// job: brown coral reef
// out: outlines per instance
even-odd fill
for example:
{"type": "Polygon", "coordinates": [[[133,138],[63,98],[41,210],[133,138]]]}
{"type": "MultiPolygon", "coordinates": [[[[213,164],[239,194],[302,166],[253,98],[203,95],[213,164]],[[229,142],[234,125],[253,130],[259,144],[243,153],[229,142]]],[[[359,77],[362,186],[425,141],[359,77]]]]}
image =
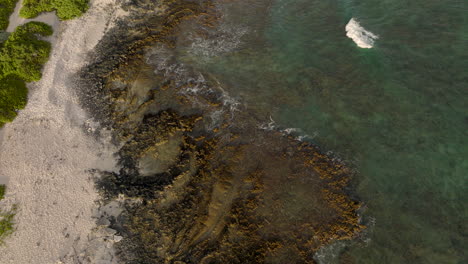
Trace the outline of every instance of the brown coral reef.
{"type": "Polygon", "coordinates": [[[83,70],[82,78],[85,88],[81,94],[83,102],[107,128],[112,129],[116,142],[122,146],[119,152],[121,169],[118,173],[103,172],[99,185],[107,202],[122,196],[128,200],[123,215],[111,220],[111,227],[117,229],[124,238],[118,245],[119,258],[124,263],[314,263],[314,252],[333,241],[354,238],[363,227],[359,222],[357,211],[360,205],[346,194],[352,171],[340,162],[324,154],[315,146],[298,140],[279,131],[264,129],[259,126],[264,120],[249,109],[226,95],[218,82],[207,73],[198,71],[177,60],[178,33],[186,27],[195,28],[200,35],[214,27],[219,17],[215,3],[208,1],[188,1],[172,0],[153,4],[146,2],[126,7],[136,15],[110,33],[98,49],[95,62],[83,70]]]}

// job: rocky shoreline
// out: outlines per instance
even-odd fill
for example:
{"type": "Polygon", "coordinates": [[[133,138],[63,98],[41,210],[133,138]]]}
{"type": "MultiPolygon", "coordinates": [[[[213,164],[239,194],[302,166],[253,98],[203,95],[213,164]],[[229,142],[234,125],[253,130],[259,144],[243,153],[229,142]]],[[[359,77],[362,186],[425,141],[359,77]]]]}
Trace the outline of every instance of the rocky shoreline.
{"type": "Polygon", "coordinates": [[[188,45],[180,34],[190,29],[199,34],[212,30],[222,18],[217,3],[210,1],[172,1],[153,3],[138,3],[125,7],[131,15],[120,21],[101,41],[94,53],[94,61],[81,71],[81,102],[103,127],[112,131],[115,144],[121,146],[118,155],[120,172],[98,171],[97,185],[103,196],[103,205],[120,201],[121,213],[102,220],[123,239],[116,245],[118,258],[125,263],[283,263],[315,263],[314,256],[318,249],[335,241],[354,238],[363,228],[357,212],[361,204],[349,196],[349,182],[354,172],[340,161],[324,154],[319,148],[278,131],[258,128],[264,120],[243,104],[229,97],[222,89],[222,85],[207,72],[201,72],[177,59],[177,45],[188,45]]]}

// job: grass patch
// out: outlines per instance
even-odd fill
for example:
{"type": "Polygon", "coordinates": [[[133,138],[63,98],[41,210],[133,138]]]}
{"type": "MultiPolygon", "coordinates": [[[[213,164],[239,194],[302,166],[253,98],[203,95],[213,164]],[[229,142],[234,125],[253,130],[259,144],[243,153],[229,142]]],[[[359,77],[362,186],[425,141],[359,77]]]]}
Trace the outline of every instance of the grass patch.
{"type": "Polygon", "coordinates": [[[10,16],[13,12],[18,1],[19,0],[0,0],[0,30],[6,30],[9,24],[9,18],[10,16]]]}
{"type": "Polygon", "coordinates": [[[83,14],[88,8],[88,4],[89,0],[24,0],[22,9],[20,11],[20,16],[27,18],[33,18],[37,16],[43,12],[47,12],[56,11],[58,17],[62,20],[66,20],[70,19],[75,18],[83,14]]]}

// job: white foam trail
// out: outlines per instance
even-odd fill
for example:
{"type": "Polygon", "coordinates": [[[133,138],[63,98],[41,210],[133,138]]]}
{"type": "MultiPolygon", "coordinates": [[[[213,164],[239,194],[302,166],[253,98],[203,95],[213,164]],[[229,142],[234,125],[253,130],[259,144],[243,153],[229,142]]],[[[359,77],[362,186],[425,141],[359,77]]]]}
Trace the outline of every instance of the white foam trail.
{"type": "Polygon", "coordinates": [[[194,33],[190,33],[188,37],[192,40],[192,44],[188,51],[188,52],[197,56],[197,58],[207,59],[227,53],[231,52],[237,49],[242,43],[241,39],[248,31],[248,29],[244,27],[237,27],[230,25],[225,24],[221,24],[216,30],[216,38],[210,37],[206,37],[200,36],[194,33]]]}
{"type": "Polygon", "coordinates": [[[259,128],[265,130],[271,131],[276,129],[277,127],[276,123],[272,118],[270,115],[270,122],[262,124],[259,125],[259,128]]]}
{"type": "Polygon", "coordinates": [[[276,130],[284,134],[284,135],[288,135],[295,136],[295,139],[299,141],[303,141],[307,139],[311,140],[318,136],[318,132],[315,132],[311,135],[305,134],[302,129],[298,128],[289,128],[281,129],[276,123],[270,115],[270,122],[261,124],[257,127],[260,129],[270,131],[276,130]]]}
{"type": "Polygon", "coordinates": [[[228,13],[225,9],[224,5],[217,5],[216,8],[219,14],[223,14],[219,19],[216,27],[207,31],[208,35],[202,34],[195,32],[190,32],[187,37],[191,40],[192,44],[188,49],[186,53],[193,55],[197,61],[204,60],[209,60],[220,55],[232,52],[238,49],[243,44],[242,37],[248,33],[250,29],[246,23],[235,23],[229,22],[230,18],[225,15],[228,13]]]}
{"type": "Polygon", "coordinates": [[[353,18],[351,18],[351,19],[348,23],[345,28],[347,37],[351,38],[357,45],[358,47],[363,48],[372,48],[374,45],[375,39],[378,39],[378,36],[368,31],[361,26],[358,21],[353,18]]]}
{"type": "Polygon", "coordinates": [[[344,249],[346,245],[346,242],[342,241],[337,241],[321,248],[315,253],[314,258],[319,264],[337,264],[339,260],[338,259],[340,255],[344,249]]]}

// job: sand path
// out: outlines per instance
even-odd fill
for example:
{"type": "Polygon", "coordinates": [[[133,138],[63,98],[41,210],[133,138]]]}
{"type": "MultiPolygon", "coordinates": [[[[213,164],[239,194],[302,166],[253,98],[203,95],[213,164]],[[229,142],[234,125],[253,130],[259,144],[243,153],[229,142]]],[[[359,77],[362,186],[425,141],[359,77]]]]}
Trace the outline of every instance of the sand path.
{"type": "MultiPolygon", "coordinates": [[[[57,38],[58,30],[60,24],[60,20],[56,16],[54,12],[44,13],[33,19],[26,19],[19,16],[19,12],[22,6],[23,0],[19,0],[12,14],[9,19],[9,25],[5,32],[13,32],[16,28],[16,27],[32,21],[44,22],[52,27],[54,31],[53,35],[42,39],[44,39],[54,44],[57,38]]],[[[8,184],[9,178],[5,175],[0,175],[0,184],[8,184]]],[[[0,128],[0,146],[3,138],[3,128],[0,128]]]]}
{"type": "MultiPolygon", "coordinates": [[[[42,81],[28,85],[30,89],[28,105],[12,123],[6,125],[2,130],[2,139],[0,143],[0,175],[9,178],[7,197],[0,202],[0,208],[6,209],[14,204],[19,206],[16,218],[16,232],[6,240],[6,246],[0,248],[0,263],[29,264],[78,263],[116,263],[112,256],[112,247],[102,242],[104,249],[96,248],[96,241],[90,246],[96,236],[92,230],[96,228],[97,201],[98,197],[88,169],[95,168],[112,170],[116,164],[113,155],[115,151],[106,138],[97,141],[87,134],[85,128],[89,121],[81,108],[74,93],[73,76],[86,62],[86,55],[97,43],[108,28],[109,23],[116,18],[117,0],[93,0],[89,11],[79,19],[63,22],[55,22],[55,41],[50,59],[44,68],[42,81]]],[[[19,19],[13,22],[10,27],[27,21],[19,19]]]]}
{"type": "Polygon", "coordinates": [[[6,31],[9,32],[13,32],[17,26],[24,24],[31,21],[35,21],[47,23],[53,27],[53,28],[55,32],[58,27],[60,22],[54,12],[43,13],[35,18],[31,19],[26,19],[19,16],[19,13],[22,6],[23,0],[19,0],[17,4],[14,11],[10,17],[9,20],[9,25],[6,31]]]}

